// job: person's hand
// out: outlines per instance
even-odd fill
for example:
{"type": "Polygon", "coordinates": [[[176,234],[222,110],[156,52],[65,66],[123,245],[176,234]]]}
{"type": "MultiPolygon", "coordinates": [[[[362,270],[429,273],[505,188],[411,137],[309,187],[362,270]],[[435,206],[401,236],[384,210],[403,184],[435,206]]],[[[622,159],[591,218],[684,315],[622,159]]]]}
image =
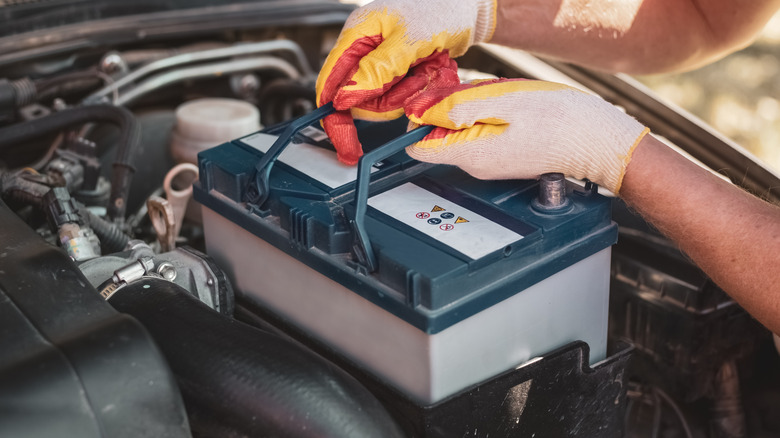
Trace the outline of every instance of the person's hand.
{"type": "Polygon", "coordinates": [[[405,111],[412,124],[436,125],[436,129],[421,141],[407,148],[407,154],[421,161],[456,165],[479,179],[531,179],[548,172],[560,172],[579,179],[588,179],[615,193],[619,191],[625,171],[634,149],[649,130],[635,120],[601,98],[564,85],[549,82],[515,79],[478,80],[451,88],[425,91],[406,102],[405,111]]]}
{"type": "Polygon", "coordinates": [[[421,90],[457,84],[456,65],[448,58],[462,55],[472,44],[489,40],[495,25],[495,0],[377,0],[354,11],[348,19],[334,48],[326,60],[317,81],[317,102],[319,106],[332,101],[338,112],[326,118],[322,123],[338,152],[339,160],[354,165],[362,154],[352,117],[377,121],[395,119],[403,114],[403,101],[421,90]]]}

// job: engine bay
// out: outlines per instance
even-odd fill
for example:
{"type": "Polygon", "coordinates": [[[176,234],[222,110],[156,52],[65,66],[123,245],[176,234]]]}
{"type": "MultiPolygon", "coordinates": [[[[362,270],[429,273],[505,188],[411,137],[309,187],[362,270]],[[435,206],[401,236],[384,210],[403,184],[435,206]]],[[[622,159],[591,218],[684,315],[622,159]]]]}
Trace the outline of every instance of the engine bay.
{"type": "MultiPolygon", "coordinates": [[[[105,13],[103,18],[64,25],[45,39],[47,25],[16,16],[19,29],[0,36],[0,128],[0,346],[0,433],[12,436],[420,436],[746,437],[776,436],[780,367],[772,336],[713,283],[670,242],[617,199],[592,184],[566,180],[479,182],[456,170],[417,164],[402,152],[379,158],[361,190],[356,168],[348,179],[328,184],[311,175],[326,168],[333,147],[313,119],[288,138],[291,148],[306,146],[302,161],[315,169],[303,170],[289,157],[279,159],[263,193],[247,193],[266,155],[292,122],[315,111],[316,74],[352,7],[334,2],[267,2],[208,5],[131,15],[105,13]],[[480,221],[493,246],[481,253],[446,233],[480,221]],[[305,263],[317,276],[274,262],[282,255],[305,263]],[[416,218],[395,210],[422,195],[416,218]],[[535,285],[557,275],[566,279],[533,292],[535,285]],[[564,201],[545,205],[556,185],[564,201]],[[359,292],[354,297],[331,286],[359,292]]],[[[751,189],[776,185],[771,172],[755,165],[749,174],[737,171],[751,160],[707,127],[669,107],[628,78],[597,73],[486,44],[458,59],[461,77],[523,77],[559,81],[585,88],[622,107],[706,167],[729,167],[741,184],[751,189]]],[[[405,134],[407,122],[361,126],[371,150],[405,134]]]]}

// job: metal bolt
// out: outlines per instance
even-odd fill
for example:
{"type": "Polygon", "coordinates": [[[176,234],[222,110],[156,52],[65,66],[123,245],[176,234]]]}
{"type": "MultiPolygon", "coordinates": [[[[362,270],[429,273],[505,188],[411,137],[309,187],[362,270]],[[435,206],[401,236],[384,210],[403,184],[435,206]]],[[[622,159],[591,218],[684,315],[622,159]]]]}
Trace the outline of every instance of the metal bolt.
{"type": "Polygon", "coordinates": [[[146,273],[147,272],[151,271],[154,267],[154,262],[152,258],[147,257],[143,257],[138,260],[144,268],[146,273]]]}
{"type": "Polygon", "coordinates": [[[230,83],[231,88],[234,94],[245,100],[253,100],[260,88],[260,80],[255,74],[239,74],[231,76],[230,83]]]}
{"type": "Polygon", "coordinates": [[[100,62],[99,67],[101,71],[107,74],[111,74],[128,71],[128,66],[124,60],[118,52],[113,51],[106,53],[100,62]]]}
{"type": "Polygon", "coordinates": [[[56,110],[57,111],[62,111],[66,109],[67,109],[68,105],[67,104],[63,99],[59,98],[55,98],[52,102],[52,108],[56,110]]]}
{"type": "Polygon", "coordinates": [[[548,173],[540,176],[538,197],[532,201],[531,206],[537,211],[544,214],[562,214],[568,212],[571,208],[571,202],[566,195],[566,181],[563,173],[548,173]]]}
{"type": "Polygon", "coordinates": [[[169,262],[163,262],[158,265],[157,269],[157,273],[165,279],[169,281],[174,281],[177,276],[177,272],[175,267],[169,262]]]}
{"type": "Polygon", "coordinates": [[[540,176],[540,187],[538,201],[540,205],[545,208],[560,208],[566,205],[568,202],[566,195],[566,182],[563,173],[547,173],[540,176]]]}

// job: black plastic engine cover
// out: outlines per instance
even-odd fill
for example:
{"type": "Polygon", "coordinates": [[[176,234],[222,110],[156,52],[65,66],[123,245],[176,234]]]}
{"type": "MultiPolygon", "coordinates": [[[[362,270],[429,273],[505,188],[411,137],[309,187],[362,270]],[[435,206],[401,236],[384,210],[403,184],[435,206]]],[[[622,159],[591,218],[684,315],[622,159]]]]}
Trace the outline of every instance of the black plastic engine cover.
{"type": "Polygon", "coordinates": [[[145,329],[132,317],[118,313],[105,302],[66,255],[43,240],[0,200],[0,353],[0,436],[17,437],[191,437],[185,410],[175,381],[161,354],[145,329]]]}

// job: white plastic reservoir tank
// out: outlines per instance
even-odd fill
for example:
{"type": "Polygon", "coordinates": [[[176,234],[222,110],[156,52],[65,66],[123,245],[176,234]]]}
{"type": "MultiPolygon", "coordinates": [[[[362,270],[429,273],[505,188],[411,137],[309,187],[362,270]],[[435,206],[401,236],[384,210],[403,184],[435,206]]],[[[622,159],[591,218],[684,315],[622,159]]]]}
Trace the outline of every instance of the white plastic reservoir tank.
{"type": "Polygon", "coordinates": [[[221,98],[203,98],[187,102],[179,106],[176,110],[176,124],[171,141],[171,155],[177,163],[197,163],[197,156],[199,152],[233,139],[256,131],[261,128],[259,121],[259,111],[255,106],[247,102],[235,99],[221,98]]]}

